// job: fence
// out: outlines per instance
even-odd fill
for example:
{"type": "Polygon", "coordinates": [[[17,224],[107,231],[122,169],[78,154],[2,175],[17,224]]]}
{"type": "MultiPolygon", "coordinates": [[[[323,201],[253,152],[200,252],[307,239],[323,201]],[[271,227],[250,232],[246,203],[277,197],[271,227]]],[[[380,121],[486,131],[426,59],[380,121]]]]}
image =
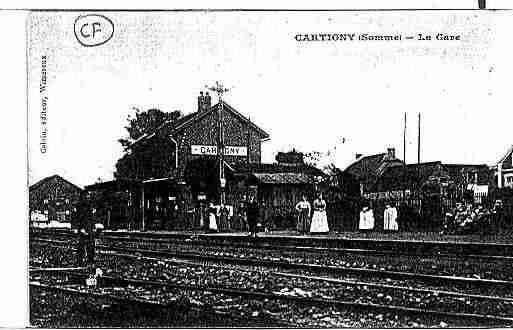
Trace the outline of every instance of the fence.
{"type": "Polygon", "coordinates": [[[467,201],[482,205],[487,208],[492,208],[492,197],[485,193],[481,193],[469,196],[466,192],[453,192],[449,194],[437,193],[430,193],[415,191],[406,191],[406,193],[380,193],[366,194],[365,196],[374,212],[376,229],[383,228],[383,215],[386,204],[390,204],[396,206],[398,210],[398,221],[400,230],[413,231],[437,231],[441,230],[443,221],[446,213],[451,212],[456,207],[457,203],[467,201]]]}

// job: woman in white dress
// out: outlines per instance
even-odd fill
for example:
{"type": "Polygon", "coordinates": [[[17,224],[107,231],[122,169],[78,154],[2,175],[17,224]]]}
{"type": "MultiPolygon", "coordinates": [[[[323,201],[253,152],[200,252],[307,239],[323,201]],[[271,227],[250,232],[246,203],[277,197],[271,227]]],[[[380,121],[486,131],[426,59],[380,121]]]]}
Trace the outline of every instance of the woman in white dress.
{"type": "Polygon", "coordinates": [[[213,204],[214,203],[210,203],[208,209],[209,232],[210,231],[218,231],[217,223],[216,219],[217,209],[213,204]]]}
{"type": "Polygon", "coordinates": [[[387,204],[384,213],[384,230],[387,231],[397,231],[398,229],[397,216],[397,209],[389,204],[387,204]]]}
{"type": "Polygon", "coordinates": [[[317,199],[314,200],[313,205],[313,210],[314,210],[311,223],[310,229],[310,233],[328,233],[329,229],[326,212],[326,203],[323,198],[321,193],[319,194],[317,199]]]}
{"type": "Polygon", "coordinates": [[[374,227],[374,220],[373,211],[368,206],[364,206],[361,212],[360,213],[359,230],[366,231],[372,230],[374,227]]]}

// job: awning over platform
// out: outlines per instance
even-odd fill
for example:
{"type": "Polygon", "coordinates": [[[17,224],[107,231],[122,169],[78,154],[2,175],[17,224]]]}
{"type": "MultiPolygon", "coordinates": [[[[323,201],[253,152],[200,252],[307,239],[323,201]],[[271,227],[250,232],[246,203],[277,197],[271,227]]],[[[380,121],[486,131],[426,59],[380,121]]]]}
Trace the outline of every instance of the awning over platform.
{"type": "Polygon", "coordinates": [[[314,184],[315,181],[313,176],[311,175],[300,173],[254,173],[252,174],[261,184],[314,184]]]}

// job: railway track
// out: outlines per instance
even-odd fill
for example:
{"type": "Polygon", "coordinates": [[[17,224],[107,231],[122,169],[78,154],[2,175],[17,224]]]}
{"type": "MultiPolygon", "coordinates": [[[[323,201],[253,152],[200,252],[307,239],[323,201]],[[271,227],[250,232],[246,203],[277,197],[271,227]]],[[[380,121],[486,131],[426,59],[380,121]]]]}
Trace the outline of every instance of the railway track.
{"type": "MultiPolygon", "coordinates": [[[[345,285],[350,286],[365,286],[373,288],[397,290],[401,291],[436,295],[437,296],[442,295],[474,299],[491,300],[513,304],[513,297],[503,297],[486,295],[470,294],[458,292],[434,289],[417,288],[409,286],[403,286],[387,284],[381,284],[367,281],[366,282],[351,280],[345,280],[336,278],[315,276],[293,273],[281,272],[270,269],[263,270],[260,266],[257,271],[290,278],[299,278],[345,285]]],[[[141,257],[140,255],[132,254],[107,253],[104,255],[117,256],[123,258],[137,259],[141,261],[141,259],[154,262],[164,261],[170,264],[179,265],[185,265],[200,266],[231,270],[235,269],[243,271],[249,270],[246,267],[222,265],[210,263],[201,263],[188,261],[181,259],[166,259],[150,257],[141,257]]]]}
{"type": "MultiPolygon", "coordinates": [[[[167,281],[175,281],[210,282],[222,285],[224,280],[230,282],[232,276],[240,279],[238,285],[258,287],[264,287],[269,291],[278,290],[283,287],[287,291],[289,286],[295,285],[312,296],[345,296],[347,292],[352,299],[356,299],[372,293],[367,300],[393,303],[412,306],[433,304],[442,306],[446,304],[466,310],[478,309],[482,307],[479,303],[484,302],[492,305],[501,303],[501,312],[513,315],[513,298],[507,297],[464,293],[437,289],[417,288],[399,284],[395,281],[382,281],[382,283],[372,281],[350,280],[342,280],[338,278],[315,276],[304,274],[282,272],[278,270],[266,269],[261,266],[255,267],[239,266],[235,267],[210,263],[200,263],[174,259],[167,259],[160,257],[143,257],[131,254],[121,254],[109,252],[104,255],[131,259],[128,264],[133,265],[138,262],[144,262],[149,266],[164,272],[168,271],[158,266],[163,262],[174,267],[188,267],[178,274],[174,269],[164,276],[158,275],[153,271],[147,276],[156,276],[167,281]],[[196,274],[209,274],[204,278],[196,274]],[[221,281],[218,276],[225,276],[221,281]]],[[[127,274],[138,275],[132,272],[130,266],[122,271],[127,274]]],[[[108,269],[108,263],[104,263],[106,269],[108,269]]]]}
{"type": "MultiPolygon", "coordinates": [[[[439,318],[439,319],[456,321],[463,320],[477,324],[495,324],[506,325],[513,324],[513,318],[500,316],[453,312],[428,309],[397,306],[386,304],[365,303],[335,299],[331,299],[289,295],[279,293],[245,289],[194,284],[180,284],[154,280],[126,278],[114,276],[100,276],[98,280],[101,289],[100,293],[93,290],[80,290],[75,287],[55,286],[33,282],[30,286],[76,295],[85,295],[105,299],[109,299],[131,303],[152,305],[160,307],[170,307],[176,305],[166,303],[164,299],[154,296],[154,300],[129,297],[121,297],[110,293],[111,291],[105,292],[105,288],[116,288],[119,293],[119,288],[128,288],[132,290],[136,288],[152,288],[161,293],[163,289],[174,291],[179,290],[210,293],[224,296],[268,302],[278,301],[303,307],[308,306],[314,306],[322,309],[327,307],[347,311],[386,313],[393,315],[399,315],[418,316],[425,319],[439,318]]],[[[277,326],[294,326],[298,325],[285,320],[268,319],[269,324],[277,326]]],[[[68,270],[67,275],[79,277],[86,274],[68,270]]],[[[224,313],[232,317],[238,317],[229,313],[224,313]]],[[[216,311],[215,306],[211,306],[212,310],[216,311]]]]}
{"type": "Polygon", "coordinates": [[[495,286],[499,286],[509,288],[513,288],[513,281],[456,276],[437,275],[414,272],[409,272],[357,267],[336,266],[319,263],[314,263],[296,262],[279,258],[261,258],[257,256],[242,257],[238,254],[223,251],[219,254],[215,254],[203,252],[189,252],[186,250],[175,249],[171,250],[155,249],[145,249],[107,245],[98,245],[98,248],[106,250],[111,249],[119,252],[138,253],[145,255],[153,256],[183,258],[202,261],[206,261],[221,262],[235,265],[240,264],[256,266],[277,267],[288,269],[302,269],[311,271],[335,274],[352,274],[362,276],[376,276],[385,277],[393,279],[407,279],[433,283],[454,283],[466,285],[495,286]]]}
{"type": "Polygon", "coordinates": [[[493,255],[458,252],[452,253],[442,251],[442,247],[444,243],[436,250],[428,249],[387,249],[365,248],[347,248],[300,245],[280,244],[272,243],[267,240],[263,240],[247,237],[245,241],[238,240],[234,241],[226,239],[213,239],[207,236],[192,236],[188,238],[181,237],[177,238],[171,237],[163,238],[134,235],[119,235],[103,234],[102,240],[143,244],[148,245],[182,244],[186,241],[187,245],[204,246],[215,246],[235,248],[254,248],[275,251],[301,252],[312,253],[328,253],[336,255],[357,255],[398,256],[435,257],[456,260],[479,260],[509,263],[513,263],[513,256],[507,255],[493,255]]]}
{"type": "MultiPolygon", "coordinates": [[[[123,247],[100,244],[97,248],[104,251],[114,251],[128,253],[136,253],[141,255],[168,258],[179,258],[207,262],[212,262],[235,265],[240,265],[257,266],[271,268],[279,268],[287,270],[300,270],[315,273],[322,273],[336,275],[355,275],[368,278],[371,277],[386,278],[398,280],[409,280],[426,283],[443,284],[447,283],[456,284],[466,287],[498,287],[508,289],[513,289],[513,281],[498,280],[456,276],[451,276],[384,270],[353,267],[345,267],[317,264],[303,263],[279,260],[266,260],[258,258],[242,258],[238,256],[216,255],[183,251],[175,248],[174,251],[158,249],[144,249],[128,247],[123,247]]],[[[43,240],[35,239],[34,242],[48,244],[49,246],[67,248],[74,250],[74,248],[59,245],[62,241],[43,240]]]]}
{"type": "MultiPolygon", "coordinates": [[[[442,274],[452,277],[467,277],[486,278],[500,280],[513,281],[513,274],[503,272],[504,267],[512,265],[513,257],[497,255],[477,255],[471,254],[459,255],[439,253],[434,256],[428,253],[420,254],[416,252],[380,251],[373,249],[345,249],[328,247],[306,246],[287,246],[264,243],[251,239],[244,243],[234,242],[221,242],[217,241],[211,242],[202,238],[192,239],[182,239],[188,235],[177,235],[183,238],[156,238],[139,233],[131,235],[117,233],[118,235],[112,236],[105,234],[100,235],[99,241],[108,244],[115,244],[120,246],[141,247],[153,250],[187,250],[206,251],[210,254],[229,250],[228,254],[233,254],[234,249],[243,250],[254,255],[262,254],[263,249],[276,257],[291,261],[296,260],[300,263],[312,263],[336,266],[342,266],[345,261],[345,266],[355,268],[384,268],[390,271],[423,273],[432,274],[442,274]],[[218,248],[220,251],[211,251],[218,248]]],[[[268,259],[274,259],[268,256],[264,257],[268,259]]]]}
{"type": "Polygon", "coordinates": [[[253,243],[288,246],[322,247],[329,248],[337,248],[353,250],[386,251],[398,253],[407,253],[425,256],[430,255],[434,256],[447,254],[461,257],[470,255],[477,256],[500,256],[513,257],[513,244],[506,243],[482,242],[433,241],[409,240],[380,239],[364,238],[345,238],[329,236],[317,236],[263,235],[251,240],[246,235],[181,233],[135,232],[117,232],[111,231],[104,234],[113,237],[124,237],[144,239],[149,239],[153,238],[162,239],[176,239],[183,240],[188,239],[208,241],[211,244],[223,243],[236,244],[240,243],[245,244],[249,241],[253,243]]]}
{"type": "MultiPolygon", "coordinates": [[[[234,324],[245,326],[263,326],[270,325],[278,327],[290,327],[294,325],[287,322],[266,317],[265,318],[247,317],[216,309],[214,305],[212,308],[201,306],[196,306],[189,304],[183,299],[147,299],[147,297],[139,297],[127,291],[133,290],[135,285],[139,287],[149,284],[135,281],[123,281],[123,279],[103,278],[101,280],[103,285],[101,288],[95,289],[74,283],[68,284],[47,284],[36,281],[31,281],[30,286],[31,290],[37,290],[76,297],[91,298],[97,301],[118,303],[122,306],[122,310],[126,311],[127,306],[134,306],[135,310],[146,309],[153,314],[159,311],[166,313],[172,312],[174,313],[189,314],[193,311],[195,315],[191,318],[215,319],[211,323],[220,318],[225,320],[218,326],[229,326],[234,324]],[[131,286],[125,292],[120,288],[120,284],[126,286],[131,286]],[[109,287],[109,282],[115,282],[117,286],[110,285],[109,287]]],[[[74,273],[74,277],[85,277],[84,273],[74,273]]],[[[109,322],[108,325],[111,326],[114,324],[109,322]]],[[[166,324],[158,323],[159,326],[166,324]]],[[[182,325],[178,322],[178,326],[182,325]]]]}
{"type": "MultiPolygon", "coordinates": [[[[513,262],[513,244],[499,243],[465,242],[392,240],[354,238],[348,239],[328,237],[302,236],[264,236],[253,238],[242,235],[237,235],[178,233],[134,232],[106,232],[100,235],[103,240],[114,240],[122,242],[133,242],[153,244],[175,244],[186,241],[188,244],[202,246],[223,246],[245,248],[251,248],[287,251],[302,251],[312,253],[331,253],[345,255],[349,254],[360,255],[396,255],[445,258],[463,260],[461,259],[507,262],[513,262]]],[[[51,239],[58,237],[69,239],[76,238],[76,234],[63,230],[55,230],[53,231],[32,231],[31,236],[35,238],[39,237],[51,239]]]]}
{"type": "MultiPolygon", "coordinates": [[[[394,305],[389,302],[377,303],[373,301],[362,302],[352,299],[339,299],[335,297],[328,298],[320,296],[304,296],[269,290],[248,289],[216,283],[205,283],[170,280],[142,278],[125,278],[128,272],[101,277],[105,285],[114,285],[128,288],[136,285],[178,290],[192,290],[215,293],[233,297],[243,297],[256,300],[280,301],[303,306],[315,306],[319,308],[331,308],[400,315],[417,315],[422,318],[436,317],[499,324],[513,324],[513,292],[509,297],[494,295],[474,294],[447,290],[417,287],[410,287],[411,283],[428,283],[443,286],[456,286],[479,289],[485,287],[496,291],[509,292],[513,287],[512,281],[390,271],[384,270],[311,264],[278,260],[265,260],[257,258],[244,258],[227,255],[214,255],[180,250],[175,245],[174,252],[167,249],[149,249],[100,244],[98,248],[98,255],[136,260],[150,269],[156,264],[166,263],[175,266],[208,269],[216,269],[210,272],[209,278],[216,279],[216,271],[257,272],[284,281],[307,282],[309,287],[315,287],[314,282],[340,287],[341,291],[350,287],[356,290],[377,291],[433,296],[439,299],[447,297],[479,306],[478,302],[501,305],[501,313],[497,314],[476,311],[460,311],[440,310],[426,306],[420,308],[409,305],[394,305]],[[357,280],[351,280],[322,276],[318,274],[357,276],[357,280]],[[396,285],[402,281],[408,285],[396,285]],[[362,278],[371,279],[363,282],[362,278]]],[[[72,248],[67,240],[56,240],[48,238],[34,238],[30,241],[46,246],[65,249],[72,248]]],[[[169,241],[156,240],[131,240],[127,239],[114,241],[135,244],[153,246],[161,244],[169,244],[169,241]]],[[[331,248],[307,247],[318,253],[331,248]]],[[[383,297],[388,297],[382,293],[378,293],[383,297]]]]}

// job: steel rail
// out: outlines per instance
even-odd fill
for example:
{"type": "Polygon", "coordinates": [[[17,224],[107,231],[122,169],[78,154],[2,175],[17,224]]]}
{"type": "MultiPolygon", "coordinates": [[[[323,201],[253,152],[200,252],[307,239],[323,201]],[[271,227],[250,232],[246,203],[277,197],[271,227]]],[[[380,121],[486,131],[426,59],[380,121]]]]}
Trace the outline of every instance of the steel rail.
{"type": "MultiPolygon", "coordinates": [[[[320,236],[288,235],[268,235],[264,236],[258,236],[257,239],[262,240],[273,240],[277,241],[290,240],[294,240],[318,242],[332,242],[361,243],[384,244],[403,244],[413,245],[418,244],[422,245],[443,246],[459,246],[467,248],[474,246],[482,248],[493,247],[509,248],[513,249],[513,243],[497,242],[463,241],[457,241],[406,239],[398,239],[366,238],[358,237],[352,238],[348,237],[320,236]]],[[[226,239],[233,241],[237,239],[246,239],[248,235],[232,234],[221,234],[177,232],[168,233],[156,232],[125,232],[107,231],[103,234],[114,236],[122,236],[157,237],[196,238],[200,237],[203,238],[219,240],[226,239]]]]}
{"type": "Polygon", "coordinates": [[[220,246],[234,248],[249,248],[295,252],[326,253],[332,253],[346,255],[379,255],[431,257],[436,258],[441,257],[454,260],[473,259],[487,260],[497,262],[513,262],[513,256],[489,255],[470,254],[456,253],[435,253],[412,251],[379,250],[373,249],[346,248],[328,247],[305,246],[277,245],[259,242],[252,239],[246,243],[232,242],[212,241],[197,239],[193,239],[186,241],[180,241],[175,238],[160,238],[120,236],[115,236],[103,235],[100,239],[128,242],[132,242],[170,244],[174,244],[200,246],[220,246]]]}
{"type": "MultiPolygon", "coordinates": [[[[37,239],[32,239],[30,243],[42,244],[46,244],[48,246],[54,247],[54,248],[70,250],[75,251],[78,249],[72,246],[65,246],[62,241],[43,240],[37,239]]],[[[63,242],[66,243],[70,243],[68,242],[63,242]]]]}
{"type": "MultiPolygon", "coordinates": [[[[345,239],[332,237],[298,236],[267,236],[254,239],[243,236],[218,235],[187,233],[170,233],[122,232],[107,232],[102,234],[100,238],[108,239],[156,242],[167,243],[181,239],[192,245],[214,245],[246,248],[251,247],[267,249],[285,249],[290,251],[321,252],[331,252],[345,254],[370,255],[401,255],[435,257],[477,259],[505,262],[513,262],[513,256],[469,253],[462,252],[471,247],[481,251],[488,247],[513,249],[513,244],[486,242],[459,242],[437,241],[404,240],[361,238],[353,238],[345,239]],[[270,244],[263,242],[272,240],[278,241],[289,240],[297,240],[305,242],[324,242],[337,241],[349,243],[382,245],[387,244],[392,246],[381,249],[324,247],[309,245],[270,244]],[[398,245],[410,245],[431,247],[428,249],[407,249],[397,248],[398,245]],[[437,248],[458,247],[460,251],[450,253],[442,252],[437,248]],[[248,239],[243,244],[239,241],[248,239]]],[[[76,238],[76,234],[66,231],[41,232],[32,233],[31,237],[44,236],[48,237],[63,236],[69,238],[76,238]]]]}

